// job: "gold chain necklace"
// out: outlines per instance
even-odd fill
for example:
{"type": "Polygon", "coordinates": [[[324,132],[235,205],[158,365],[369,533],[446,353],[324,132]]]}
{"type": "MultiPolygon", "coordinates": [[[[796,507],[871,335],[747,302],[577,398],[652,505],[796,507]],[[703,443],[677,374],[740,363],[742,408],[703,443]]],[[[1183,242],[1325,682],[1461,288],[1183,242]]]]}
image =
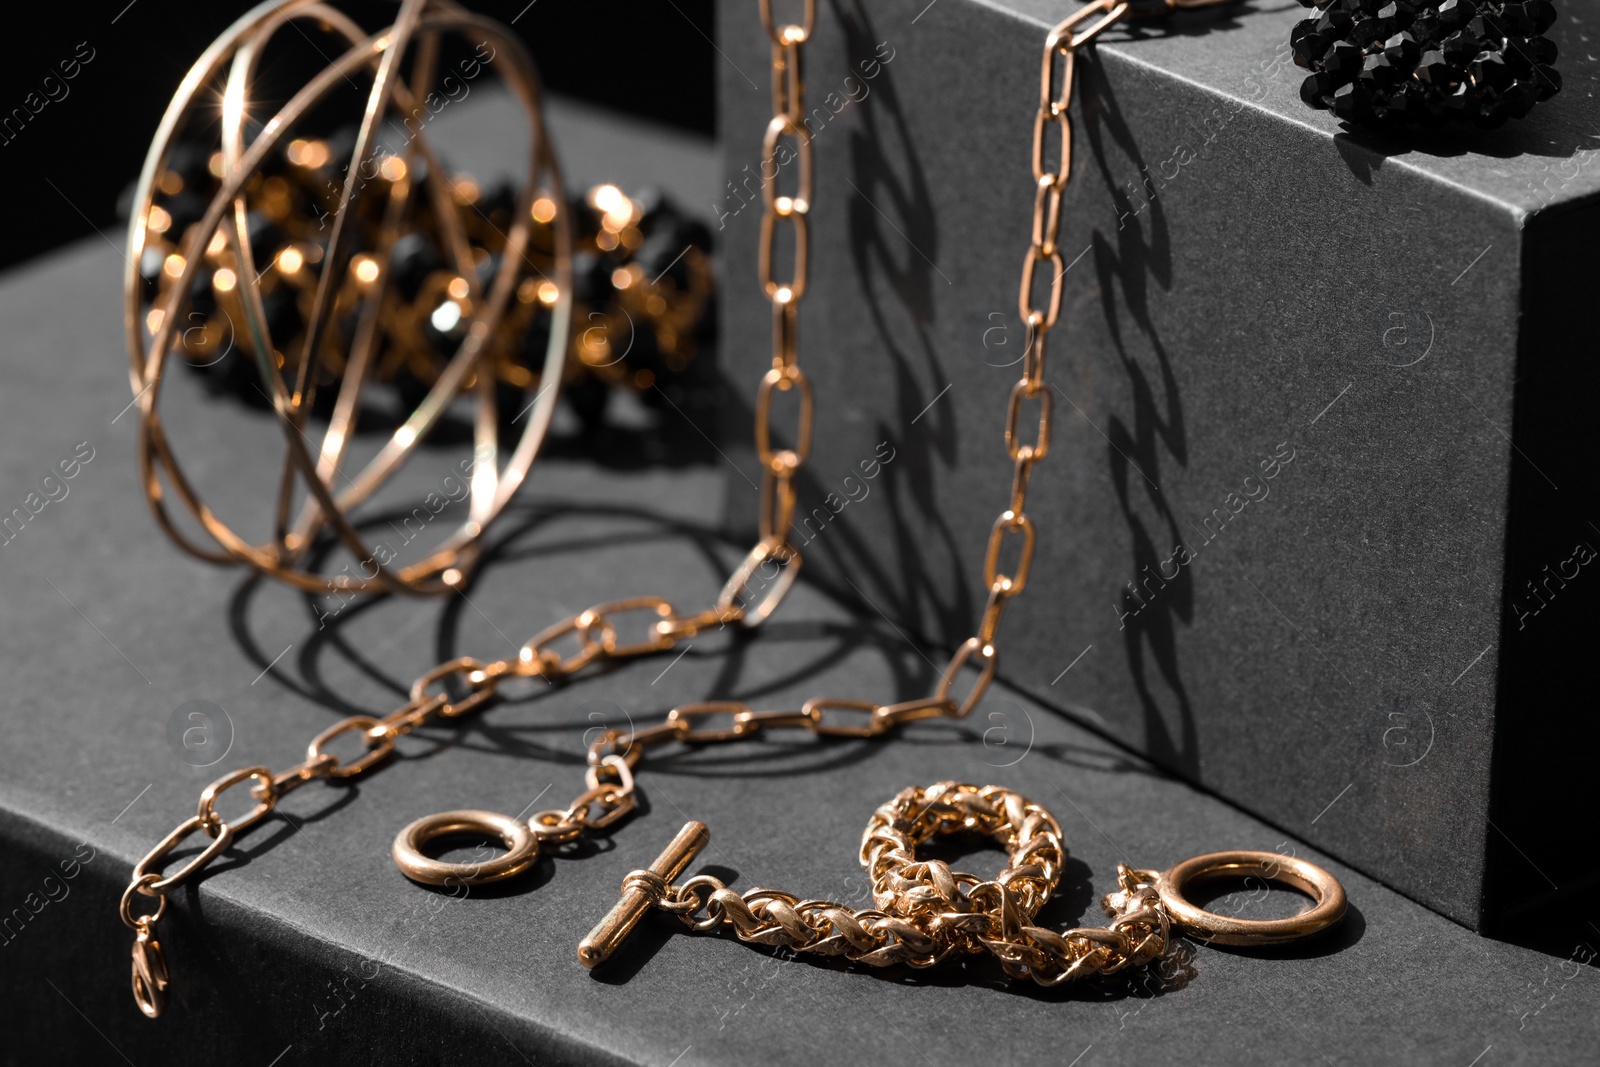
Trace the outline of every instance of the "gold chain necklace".
{"type": "MultiPolygon", "coordinates": [[[[1053,933],[1030,922],[1055,886],[1063,854],[1060,827],[1045,809],[1001,787],[942,783],[902,793],[877,811],[863,838],[861,857],[873,879],[877,910],[863,911],[760,889],[740,895],[707,876],[671,884],[709,838],[704,825],[690,822],[651,868],[630,873],[619,904],[584,942],[579,958],[590,967],[604,960],[651,907],[672,911],[699,930],[729,923],[743,940],[847,957],[867,964],[930,966],[953,952],[991,951],[1010,975],[1049,984],[1148,962],[1164,952],[1173,919],[1196,936],[1226,943],[1275,942],[1311,934],[1339,920],[1346,903],[1337,880],[1312,864],[1267,853],[1218,853],[1194,858],[1163,873],[1119,867],[1119,890],[1106,898],[1110,928],[1053,933]],[[1314,910],[1286,921],[1232,920],[1196,909],[1182,896],[1185,884],[1218,874],[1255,875],[1296,886],[1317,898],[1314,910]],[[917,842],[955,830],[983,831],[1011,850],[1011,867],[989,883],[914,856],[917,842]]],[[[280,797],[314,779],[347,780],[377,767],[401,737],[428,723],[459,718],[483,706],[506,678],[568,679],[593,664],[662,652],[712,626],[760,626],[792,587],[802,559],[787,537],[795,509],[794,478],[810,450],[813,410],[810,382],[798,365],[797,312],[806,287],[813,176],[812,144],[806,134],[802,51],[815,26],[815,0],[805,0],[800,23],[775,22],[769,0],[760,0],[760,16],[771,41],[773,114],[762,141],[764,181],[758,277],[773,312],[773,360],[757,391],[755,437],[764,472],[760,496],[760,539],[731,574],[712,607],[685,616],[663,597],[644,596],[598,604],[545,629],[508,658],[487,662],[463,656],[435,667],[414,681],[408,701],[385,717],[349,716],[315,736],[302,762],[275,774],[263,765],[234,770],[202,790],[197,809],[136,864],[119,906],[122,919],[134,932],[131,987],[140,1010],[153,1019],[164,1006],[170,978],[155,930],[171,891],[194,877],[241,835],[267,817],[280,797]],[[793,448],[776,448],[771,434],[773,393],[798,391],[799,409],[793,448]],[[255,807],[230,823],[215,810],[219,795],[249,781],[255,807]],[[209,838],[205,848],[172,874],[161,870],[166,857],[197,831],[209,838]],[[793,261],[787,280],[776,276],[774,260],[780,223],[793,227],[793,261]],[[790,141],[799,184],[790,195],[778,192],[779,152],[790,141]],[[348,763],[324,749],[347,732],[359,735],[367,751],[348,763]],[[154,912],[134,914],[140,896],[158,900],[154,912]],[[466,692],[459,698],[443,690],[452,679],[466,692]],[[625,641],[621,621],[627,615],[635,632],[625,641]]],[[[976,633],[955,650],[931,695],[897,704],[816,697],[797,710],[756,710],[735,700],[681,704],[649,728],[605,731],[589,746],[585,788],[566,808],[538,812],[525,823],[484,812],[448,812],[413,823],[395,839],[394,858],[408,876],[425,883],[486,882],[511,877],[535,862],[541,842],[556,845],[608,829],[635,810],[634,771],[647,749],[664,743],[707,744],[745,739],[767,730],[803,729],[819,737],[873,738],[910,721],[966,717],[980,701],[998,670],[997,634],[1006,606],[1026,585],[1036,534],[1025,507],[1030,472],[1048,453],[1052,408],[1045,380],[1046,339],[1059,318],[1065,269],[1058,243],[1063,195],[1071,174],[1071,107],[1077,51],[1133,11],[1128,0],[1095,0],[1052,29],[1046,41],[1031,152],[1035,199],[1031,241],[1021,273],[1018,309],[1028,333],[1023,373],[1009,396],[1004,437],[1014,467],[1008,504],[993,524],[982,567],[989,594],[976,633]],[[421,848],[432,838],[465,831],[501,838],[509,851],[488,863],[454,864],[427,858],[421,848]],[[1043,307],[1033,303],[1039,265],[1053,271],[1043,307]],[[955,693],[956,677],[973,660],[979,675],[963,697],[955,693]],[[1023,441],[1023,409],[1038,402],[1033,441],[1023,441]],[[1008,541],[1017,541],[1014,573],[999,569],[1008,541]],[[1059,131],[1058,166],[1048,165],[1050,127],[1059,131]]],[[[1156,14],[1229,0],[1168,0],[1156,14]]]]}

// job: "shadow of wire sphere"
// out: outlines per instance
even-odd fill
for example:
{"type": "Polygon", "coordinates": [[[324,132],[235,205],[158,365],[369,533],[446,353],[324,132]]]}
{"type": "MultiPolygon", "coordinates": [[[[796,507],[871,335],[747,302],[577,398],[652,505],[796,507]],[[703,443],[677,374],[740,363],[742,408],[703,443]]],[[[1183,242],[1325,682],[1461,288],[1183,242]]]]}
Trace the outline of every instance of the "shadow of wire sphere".
{"type": "Polygon", "coordinates": [[[195,62],[166,111],[139,177],[130,224],[125,324],[140,425],[138,451],[141,479],[158,524],[181,548],[207,561],[244,565],[308,591],[440,593],[460,585],[477,560],[481,536],[519,489],[545,437],[556,404],[571,316],[571,226],[557,163],[545,129],[536,74],[524,46],[505,26],[438,0],[402,0],[393,24],[371,33],[337,10],[315,0],[268,1],[241,17],[195,62]],[[260,486],[253,499],[274,501],[273,539],[253,543],[206,506],[188,476],[164,427],[160,403],[168,356],[214,361],[220,345],[235,356],[274,411],[284,439],[283,475],[260,486]],[[490,222],[469,182],[453,182],[429,145],[425,126],[450,83],[493,72],[508,86],[527,116],[528,160],[503,230],[490,222]],[[471,405],[472,458],[461,465],[466,512],[420,559],[401,563],[392,548],[365,540],[351,514],[383,487],[454,406],[471,405]],[[372,458],[357,464],[346,453],[380,354],[378,339],[396,314],[397,256],[431,228],[444,304],[413,333],[433,328],[441,354],[422,396],[407,404],[372,458]],[[330,59],[272,112],[274,94],[256,91],[264,53],[284,29],[283,44],[310,43],[330,59]],[[507,318],[526,316],[541,311],[543,348],[507,389],[502,372],[507,318]],[[366,103],[352,144],[310,141],[297,136],[354,86],[366,103]],[[307,562],[315,546],[333,543],[354,557],[357,573],[321,574],[307,562]],[[469,238],[480,217],[505,243],[496,255],[480,255],[469,238]],[[325,191],[284,181],[293,168],[330,174],[325,191]],[[280,222],[303,222],[313,213],[318,227],[298,242],[285,241],[280,222]],[[464,42],[470,58],[446,65],[440,52],[464,42]],[[287,297],[302,310],[291,330],[279,310],[287,297]],[[380,139],[403,129],[404,145],[390,153],[380,139]],[[214,185],[208,201],[194,192],[214,185]]]}

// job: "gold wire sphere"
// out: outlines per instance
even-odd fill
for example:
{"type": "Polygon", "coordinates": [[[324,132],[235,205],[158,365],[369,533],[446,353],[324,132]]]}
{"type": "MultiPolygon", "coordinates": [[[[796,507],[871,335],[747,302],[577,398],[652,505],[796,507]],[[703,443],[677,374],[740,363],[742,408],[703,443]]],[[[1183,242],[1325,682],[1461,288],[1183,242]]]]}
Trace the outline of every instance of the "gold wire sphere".
{"type": "Polygon", "coordinates": [[[138,459],[142,484],[158,524],[181,549],[210,562],[245,565],[311,592],[433,594],[458,587],[477,561],[482,536],[525,479],[549,428],[561,380],[571,318],[571,225],[557,162],[545,128],[536,73],[526,49],[508,28],[444,0],[402,0],[393,25],[371,34],[336,9],[317,0],[266,0],[234,23],[192,66],[169,105],[141,170],[131,213],[125,289],[125,326],[139,417],[138,459]],[[181,344],[193,283],[209,249],[227,254],[233,265],[220,280],[243,317],[235,342],[259,373],[260,386],[284,432],[285,456],[281,479],[259,495],[275,501],[274,540],[256,544],[240,535],[204,504],[174,452],[159,410],[167,358],[181,344]],[[419,121],[386,178],[389,200],[375,247],[355,249],[352,204],[376,154],[382,122],[393,115],[426,115],[442,41],[453,36],[490,47],[484,68],[494,70],[520,103],[528,119],[529,155],[497,270],[485,284],[451,205],[456,195],[419,121]],[[329,235],[301,345],[287,355],[270,332],[258,282],[262,273],[247,225],[246,187],[309,111],[359,80],[369,86],[354,149],[327,223],[329,235]],[[344,469],[364,386],[372,376],[377,319],[391,281],[388,265],[407,198],[415,193],[432,207],[446,258],[461,284],[462,340],[424,396],[359,470],[344,469]],[[475,404],[468,514],[422,559],[398,565],[392,551],[364,540],[350,514],[385,484],[463,394],[475,404]],[[527,387],[525,423],[512,448],[501,447],[498,392],[489,353],[528,258],[534,215],[553,235],[539,293],[551,316],[542,369],[527,387]],[[155,307],[146,309],[140,268],[152,232],[171,221],[155,199],[178,135],[219,117],[213,87],[220,84],[220,120],[212,168],[219,185],[198,222],[188,227],[165,262],[171,283],[155,307]],[[286,26],[296,35],[331,34],[347,48],[268,117],[252,112],[252,87],[264,48],[286,26]],[[308,419],[320,368],[330,362],[330,321],[347,268],[362,283],[349,348],[339,352],[335,400],[320,442],[313,445],[308,419]],[[314,550],[332,542],[354,555],[359,573],[322,574],[307,563],[314,550]],[[181,526],[170,504],[173,497],[214,544],[206,545],[181,526]]]}

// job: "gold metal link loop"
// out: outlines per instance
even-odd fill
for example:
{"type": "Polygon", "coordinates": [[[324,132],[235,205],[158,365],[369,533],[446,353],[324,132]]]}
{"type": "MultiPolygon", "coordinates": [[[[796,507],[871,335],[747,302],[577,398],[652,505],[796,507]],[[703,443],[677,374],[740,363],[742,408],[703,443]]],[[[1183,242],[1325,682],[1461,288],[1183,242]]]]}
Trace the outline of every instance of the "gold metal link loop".
{"type": "Polygon", "coordinates": [[[994,642],[1007,603],[1015,591],[1010,584],[1009,579],[995,581],[990,588],[985,606],[976,635],[978,641],[988,644],[994,642]]]}
{"type": "Polygon", "coordinates": [[[759,279],[768,299],[776,303],[796,302],[804,296],[808,271],[809,222],[807,214],[797,211],[782,215],[772,211],[764,214],[761,219],[758,251],[759,261],[759,279]],[[794,250],[790,279],[781,282],[775,279],[773,259],[777,224],[781,220],[792,224],[794,236],[794,250]]]}
{"type": "Polygon", "coordinates": [[[1051,280],[1047,307],[1042,312],[1040,327],[1045,330],[1053,328],[1058,320],[1060,311],[1065,270],[1064,261],[1059,249],[1045,253],[1031,246],[1024,261],[1019,292],[1019,312],[1025,321],[1029,320],[1037,313],[1032,304],[1036,267],[1041,261],[1050,264],[1051,280]]]}
{"type": "Polygon", "coordinates": [[[598,790],[604,784],[608,785],[622,795],[631,795],[634,791],[634,781],[631,767],[624,757],[615,754],[603,756],[598,763],[588,767],[585,772],[586,784],[590,790],[598,790]],[[602,773],[616,778],[614,783],[602,783],[601,778],[602,773]]]}
{"type": "Polygon", "coordinates": [[[306,783],[317,778],[326,777],[329,770],[337,765],[337,759],[330,754],[325,754],[318,757],[306,760],[274,775],[273,782],[274,792],[278,798],[306,783]]]}
{"type": "Polygon", "coordinates": [[[1011,458],[1015,461],[1027,458],[1033,461],[1043,459],[1048,453],[1053,410],[1051,393],[1043,387],[1031,387],[1028,379],[1024,378],[1015,384],[1009,398],[1005,434],[1005,441],[1011,458]],[[1019,441],[1019,423],[1024,402],[1031,399],[1037,399],[1040,405],[1034,442],[1026,444],[1019,441]]]}
{"type": "Polygon", "coordinates": [[[331,779],[346,779],[359,775],[384,759],[392,752],[395,736],[389,727],[372,717],[359,715],[342,720],[316,736],[307,747],[307,762],[331,756],[335,762],[322,774],[331,779]],[[339,736],[358,730],[369,750],[353,762],[345,763],[322,751],[323,747],[339,736]]]}
{"type": "Polygon", "coordinates": [[[792,300],[772,304],[773,320],[773,367],[780,369],[785,369],[795,366],[798,357],[797,336],[798,307],[792,300]]]}
{"type": "Polygon", "coordinates": [[[1072,124],[1069,111],[1053,111],[1049,106],[1042,106],[1035,114],[1032,137],[1032,172],[1036,183],[1050,182],[1057,189],[1064,189],[1070,179],[1072,162],[1072,124]],[[1058,131],[1059,146],[1056,165],[1052,167],[1048,162],[1049,131],[1052,126],[1058,131]]]}
{"type": "MultiPolygon", "coordinates": [[[[1130,6],[1127,0],[1094,0],[1055,26],[1047,39],[1047,49],[1063,48],[1075,51],[1091,41],[1118,21],[1129,12],[1130,6]],[[1088,29],[1078,32],[1077,27],[1098,17],[1088,29]]],[[[1208,0],[1204,3],[1184,6],[1205,6],[1217,0],[1208,0]]],[[[1169,2],[1162,13],[1177,5],[1169,2]]]]}
{"type": "Polygon", "coordinates": [[[408,735],[419,727],[428,723],[435,715],[448,706],[446,696],[437,693],[420,704],[409,703],[379,720],[380,724],[388,728],[396,737],[408,735]]]}
{"type": "Polygon", "coordinates": [[[772,170],[772,178],[762,182],[764,206],[768,212],[781,218],[808,214],[814,187],[814,161],[812,141],[809,133],[796,117],[780,113],[769,122],[763,141],[763,167],[772,170]],[[780,179],[785,165],[776,157],[785,140],[793,144],[794,161],[798,162],[797,188],[793,193],[785,194],[780,191],[780,179]]]}
{"type": "Polygon", "coordinates": [[[1026,344],[1024,356],[1023,377],[1031,389],[1039,389],[1044,387],[1044,374],[1049,330],[1043,325],[1044,315],[1035,311],[1031,316],[1025,317],[1026,344]]]}
{"type": "Polygon", "coordinates": [[[668,713],[667,721],[675,727],[677,738],[686,743],[718,743],[745,737],[753,731],[752,724],[739,722],[739,716],[752,710],[746,705],[736,701],[709,701],[677,706],[668,713]],[[734,721],[731,728],[722,730],[695,730],[692,725],[695,720],[726,714],[734,721]]]}
{"type": "Polygon", "coordinates": [[[1075,84],[1075,49],[1063,48],[1053,35],[1044,49],[1042,65],[1040,99],[1040,109],[1063,113],[1070,108],[1075,84]],[[1058,58],[1061,64],[1057,68],[1058,58]]]}
{"type": "Polygon", "coordinates": [[[728,608],[714,607],[693,615],[656,623],[658,631],[675,642],[682,639],[691,638],[708,629],[719,628],[739,623],[743,616],[743,609],[735,605],[728,608]]]}
{"type": "Polygon", "coordinates": [[[758,390],[755,415],[755,432],[758,456],[765,468],[775,474],[790,474],[808,458],[812,443],[814,401],[810,381],[797,365],[785,368],[772,367],[764,376],[758,390]],[[793,391],[797,392],[799,403],[794,445],[789,451],[791,456],[781,459],[782,451],[773,448],[771,437],[771,410],[774,394],[793,391]]]}
{"type": "Polygon", "coordinates": [[[164,895],[192,877],[230,846],[233,839],[233,829],[223,820],[211,826],[195,815],[181,823],[136,864],[132,873],[132,881],[138,885],[138,891],[148,896],[164,895]],[[201,831],[213,838],[208,845],[175,873],[159,875],[150,880],[152,866],[159,863],[195,831],[201,831]]]}
{"type": "Polygon", "coordinates": [[[985,557],[984,576],[986,586],[993,590],[1003,580],[1010,595],[1017,595],[1025,587],[1033,556],[1035,540],[1035,529],[1032,522],[1025,513],[1008,511],[1002,513],[993,525],[985,557]],[[1023,537],[1015,576],[1007,576],[996,573],[1003,543],[1009,533],[1020,533],[1023,537]]]}
{"type": "Polygon", "coordinates": [[[209,834],[225,821],[214,810],[216,798],[230,788],[247,780],[254,779],[259,783],[251,792],[257,803],[247,814],[230,823],[235,834],[244,832],[258,823],[272,811],[277,799],[274,777],[270,769],[264,766],[256,766],[233,771],[207,786],[200,794],[197,816],[209,834]]]}
{"type": "MultiPolygon", "coordinates": [[[[760,515],[760,529],[763,539],[777,538],[787,540],[789,531],[793,523],[796,505],[796,493],[793,483],[793,468],[799,464],[795,462],[786,465],[780,474],[769,469],[764,472],[761,490],[760,515]]],[[[784,452],[780,456],[795,457],[793,452],[784,452]]]]}
{"type": "Polygon", "coordinates": [[[1034,209],[1032,237],[1032,246],[1045,256],[1058,249],[1060,219],[1065,184],[1057,184],[1051,174],[1037,179],[1034,209]]]}
{"type": "Polygon", "coordinates": [[[889,724],[878,715],[881,706],[869,701],[815,698],[803,704],[802,713],[812,717],[811,730],[819,736],[847,738],[867,738],[877,736],[888,729],[889,724]],[[861,725],[837,725],[826,722],[826,713],[831,710],[837,712],[853,712],[866,715],[867,721],[861,725]]]}
{"type": "Polygon", "coordinates": [[[796,124],[804,118],[801,108],[803,96],[803,86],[799,42],[786,39],[781,42],[774,41],[772,47],[771,82],[774,111],[796,124]]]}
{"type": "Polygon", "coordinates": [[[1021,512],[1025,504],[1031,470],[1036,458],[1031,455],[1019,455],[1015,461],[1009,506],[1008,511],[1021,512]]]}
{"type": "Polygon", "coordinates": [[[735,726],[746,726],[753,733],[769,729],[804,729],[811,731],[818,720],[817,714],[804,711],[780,711],[746,711],[735,716],[735,726]]]}
{"type": "Polygon", "coordinates": [[[553,680],[576,673],[604,653],[604,645],[591,634],[592,626],[584,623],[584,616],[579,614],[552,625],[539,633],[519,649],[519,673],[526,675],[542,675],[553,680]],[[577,637],[581,644],[579,651],[564,659],[549,646],[569,635],[577,637]]]}
{"type": "Polygon", "coordinates": [[[880,706],[875,713],[876,717],[885,723],[886,728],[892,728],[908,722],[947,717],[954,717],[957,707],[953,700],[926,697],[891,705],[880,706]]]}
{"type": "Polygon", "coordinates": [[[802,558],[783,538],[769,537],[758,543],[732,575],[718,597],[717,610],[721,612],[739,611],[739,621],[744,627],[751,628],[760,625],[776,608],[793,584],[799,572],[802,558]],[[766,573],[770,565],[772,573],[766,573]]]}
{"type": "MultiPolygon", "coordinates": [[[[474,710],[493,697],[498,684],[499,673],[491,672],[488,665],[472,657],[460,657],[436,666],[415,680],[410,691],[410,706],[414,708],[425,706],[434,696],[442,696],[445,702],[436,710],[443,718],[455,718],[474,710]],[[460,676],[469,689],[469,695],[458,701],[451,701],[447,693],[428,694],[428,687],[452,675],[460,676]]],[[[382,725],[391,725],[385,719],[382,725]]]]}
{"type": "Polygon", "coordinates": [[[664,598],[652,596],[643,596],[609,602],[595,606],[580,614],[577,620],[587,635],[597,628],[601,629],[599,644],[605,656],[615,659],[629,658],[665,650],[676,642],[669,634],[672,623],[677,620],[677,613],[671,603],[664,598]],[[616,616],[638,611],[652,611],[658,618],[649,628],[649,636],[642,640],[627,644],[619,643],[614,622],[616,616]]]}
{"type": "Polygon", "coordinates": [[[952,717],[965,718],[977,705],[993,680],[998,667],[998,651],[993,644],[981,642],[975,637],[967,640],[957,651],[947,665],[934,694],[934,700],[955,702],[956,707],[952,717]],[[950,693],[962,669],[975,654],[983,664],[979,678],[963,700],[956,702],[950,693]]]}

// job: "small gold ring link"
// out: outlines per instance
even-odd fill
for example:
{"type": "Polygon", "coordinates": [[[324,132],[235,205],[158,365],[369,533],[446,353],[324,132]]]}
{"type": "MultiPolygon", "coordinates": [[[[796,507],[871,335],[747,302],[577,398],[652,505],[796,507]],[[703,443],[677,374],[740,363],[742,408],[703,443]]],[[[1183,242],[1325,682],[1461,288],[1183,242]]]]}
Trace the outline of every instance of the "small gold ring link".
{"type": "Polygon", "coordinates": [[[138,931],[152,926],[159,921],[166,911],[167,897],[164,892],[155,892],[148,889],[160,879],[158,875],[146,874],[132,879],[122,895],[119,907],[119,913],[122,920],[129,928],[138,931]],[[140,895],[157,897],[159,902],[156,911],[143,915],[133,915],[132,908],[136,893],[140,895]]]}

